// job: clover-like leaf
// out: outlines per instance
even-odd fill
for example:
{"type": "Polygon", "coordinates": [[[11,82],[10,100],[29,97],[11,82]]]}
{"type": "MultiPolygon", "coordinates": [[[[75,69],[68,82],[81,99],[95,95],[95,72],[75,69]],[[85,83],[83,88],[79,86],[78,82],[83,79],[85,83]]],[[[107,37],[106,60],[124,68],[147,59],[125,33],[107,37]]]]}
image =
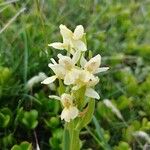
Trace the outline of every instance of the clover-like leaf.
{"type": "Polygon", "coordinates": [[[33,129],[37,126],[38,122],[37,120],[38,114],[39,113],[35,110],[32,110],[28,112],[26,110],[26,113],[25,111],[22,119],[22,123],[29,129],[33,129]]]}
{"type": "Polygon", "coordinates": [[[0,127],[2,128],[6,128],[8,125],[10,121],[10,116],[8,115],[6,115],[2,113],[0,113],[0,127]]]}
{"type": "Polygon", "coordinates": [[[32,144],[25,141],[23,142],[19,145],[15,145],[10,149],[13,150],[32,150],[32,144]]]}

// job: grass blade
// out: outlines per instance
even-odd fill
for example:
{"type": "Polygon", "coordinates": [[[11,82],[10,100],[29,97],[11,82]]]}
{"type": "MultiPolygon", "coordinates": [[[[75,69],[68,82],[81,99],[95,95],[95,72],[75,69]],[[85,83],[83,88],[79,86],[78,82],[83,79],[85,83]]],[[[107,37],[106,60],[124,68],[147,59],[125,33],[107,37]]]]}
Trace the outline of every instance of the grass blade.
{"type": "Polygon", "coordinates": [[[12,0],[8,1],[0,3],[0,7],[1,6],[7,5],[18,1],[20,0],[12,0]]]}
{"type": "Polygon", "coordinates": [[[104,143],[103,149],[106,150],[112,150],[112,149],[105,139],[104,136],[104,135],[103,131],[102,131],[98,121],[94,115],[92,120],[96,128],[96,132],[98,136],[102,143],[104,143]]]}
{"type": "Polygon", "coordinates": [[[4,32],[10,25],[11,23],[15,21],[15,20],[20,14],[26,10],[26,8],[24,7],[21,9],[20,10],[14,17],[10,19],[6,25],[0,30],[0,34],[4,32]]]}

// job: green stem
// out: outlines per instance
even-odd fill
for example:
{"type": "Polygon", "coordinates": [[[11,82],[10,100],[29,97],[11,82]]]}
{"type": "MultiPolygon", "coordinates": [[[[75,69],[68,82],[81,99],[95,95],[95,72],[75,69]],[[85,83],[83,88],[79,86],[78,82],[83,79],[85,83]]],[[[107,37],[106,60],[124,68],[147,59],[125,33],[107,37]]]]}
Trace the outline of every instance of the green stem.
{"type": "Polygon", "coordinates": [[[88,105],[86,109],[86,111],[82,118],[73,120],[68,123],[66,123],[65,130],[67,129],[67,132],[69,132],[69,134],[64,131],[64,133],[63,150],[74,150],[80,150],[80,140],[79,136],[81,129],[85,127],[91,120],[94,112],[95,105],[95,101],[94,99],[90,99],[88,105]],[[66,144],[68,146],[69,145],[69,149],[68,148],[68,147],[66,148],[66,144]]]}
{"type": "Polygon", "coordinates": [[[65,124],[63,138],[63,150],[69,150],[70,141],[70,137],[68,127],[67,129],[67,124],[65,124]]]}
{"type": "Polygon", "coordinates": [[[70,146],[70,150],[80,150],[80,142],[79,135],[79,131],[75,129],[73,129],[71,133],[71,137],[70,146]]]}

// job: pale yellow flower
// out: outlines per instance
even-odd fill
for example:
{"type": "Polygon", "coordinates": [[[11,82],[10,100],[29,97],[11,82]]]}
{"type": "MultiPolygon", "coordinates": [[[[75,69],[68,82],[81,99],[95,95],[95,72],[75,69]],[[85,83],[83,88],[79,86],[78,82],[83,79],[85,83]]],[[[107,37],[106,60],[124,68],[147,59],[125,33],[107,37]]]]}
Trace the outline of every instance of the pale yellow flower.
{"type": "Polygon", "coordinates": [[[74,81],[75,86],[71,89],[76,90],[77,90],[84,86],[86,87],[85,96],[92,98],[99,99],[100,97],[98,93],[94,90],[94,86],[99,82],[99,78],[95,76],[95,74],[101,72],[105,71],[109,69],[108,67],[100,67],[101,61],[101,56],[99,54],[97,55],[96,56],[92,58],[88,61],[82,56],[80,60],[80,64],[82,68],[83,69],[74,70],[73,74],[72,72],[72,76],[71,80],[72,78],[75,79],[71,81],[74,81]]]}
{"type": "Polygon", "coordinates": [[[99,82],[99,78],[94,76],[94,75],[89,72],[85,70],[78,70],[78,73],[77,71],[75,75],[75,73],[73,74],[75,77],[74,76],[75,80],[74,82],[75,86],[71,89],[73,90],[77,90],[84,86],[86,87],[85,94],[85,96],[92,98],[98,99],[100,98],[99,94],[92,88],[99,82]]]}
{"type": "Polygon", "coordinates": [[[86,61],[86,59],[82,56],[80,61],[81,67],[93,74],[94,74],[106,71],[110,68],[108,67],[100,67],[101,63],[101,57],[99,54],[97,55],[89,60],[90,61],[86,61]]]}
{"type": "Polygon", "coordinates": [[[76,67],[76,68],[74,67],[71,71],[67,73],[64,79],[64,83],[67,85],[74,85],[72,89],[73,90],[77,90],[84,86],[86,87],[85,95],[91,98],[99,99],[100,97],[98,93],[94,90],[94,86],[99,82],[99,78],[95,76],[95,74],[101,72],[105,71],[109,69],[108,67],[100,67],[101,61],[101,57],[99,54],[92,58],[88,61],[83,57],[81,57],[80,64],[82,68],[76,67]]]}
{"type": "Polygon", "coordinates": [[[63,107],[64,107],[61,114],[61,120],[66,120],[64,121],[69,122],[74,119],[78,116],[79,112],[78,108],[75,106],[74,107],[73,101],[73,97],[69,94],[64,93],[64,94],[61,95],[61,97],[55,96],[48,96],[51,98],[57,99],[61,101],[63,107]]]}
{"type": "Polygon", "coordinates": [[[74,80],[72,78],[72,76],[69,80],[72,71],[75,67],[75,65],[78,61],[80,57],[80,53],[79,51],[75,52],[72,58],[68,57],[70,56],[63,56],[62,54],[58,54],[58,59],[59,57],[58,63],[53,59],[50,60],[53,62],[47,65],[52,69],[55,74],[56,75],[46,78],[43,82],[42,80],[42,84],[49,84],[55,81],[57,78],[62,79],[63,79],[65,84],[68,85],[69,85],[73,82],[70,83],[70,80],[74,80]]]}
{"type": "Polygon", "coordinates": [[[73,33],[71,30],[70,30],[64,25],[60,25],[60,32],[61,34],[63,39],[63,43],[59,42],[55,42],[48,45],[50,46],[57,49],[61,50],[65,49],[71,53],[72,54],[73,54],[77,51],[86,51],[87,49],[85,42],[83,40],[84,35],[85,35],[83,26],[82,25],[78,25],[75,29],[73,33]]]}

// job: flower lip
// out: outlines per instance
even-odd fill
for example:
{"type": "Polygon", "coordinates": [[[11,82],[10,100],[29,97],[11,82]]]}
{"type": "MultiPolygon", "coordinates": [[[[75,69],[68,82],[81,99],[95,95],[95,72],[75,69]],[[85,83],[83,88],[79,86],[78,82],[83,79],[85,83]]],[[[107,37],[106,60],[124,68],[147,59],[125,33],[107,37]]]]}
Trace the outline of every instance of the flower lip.
{"type": "Polygon", "coordinates": [[[63,120],[63,119],[67,122],[71,122],[69,121],[75,119],[78,115],[79,114],[79,110],[75,107],[70,107],[68,108],[64,108],[61,114],[61,120],[63,120]]]}
{"type": "Polygon", "coordinates": [[[61,114],[61,120],[63,120],[63,118],[66,122],[70,122],[70,120],[72,120],[76,118],[78,116],[79,112],[78,108],[73,105],[73,97],[69,94],[63,93],[65,94],[62,94],[61,98],[61,102],[64,108],[61,114]]]}

